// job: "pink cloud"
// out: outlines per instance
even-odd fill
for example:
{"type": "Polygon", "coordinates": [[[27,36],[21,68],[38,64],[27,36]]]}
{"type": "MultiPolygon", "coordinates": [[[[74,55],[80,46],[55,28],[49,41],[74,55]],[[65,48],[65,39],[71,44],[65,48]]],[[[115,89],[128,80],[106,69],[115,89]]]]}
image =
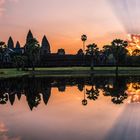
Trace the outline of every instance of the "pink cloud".
{"type": "Polygon", "coordinates": [[[5,6],[6,2],[12,2],[16,3],[20,0],[0,0],[0,18],[4,13],[5,10],[6,12],[5,6]]]}
{"type": "Polygon", "coordinates": [[[9,0],[7,1],[14,2],[19,2],[19,0],[9,0]]]}
{"type": "Polygon", "coordinates": [[[7,132],[8,130],[3,122],[0,122],[0,133],[7,132]]]}
{"type": "Polygon", "coordinates": [[[5,0],[0,0],[0,18],[5,10],[4,6],[5,2],[5,0]]]}

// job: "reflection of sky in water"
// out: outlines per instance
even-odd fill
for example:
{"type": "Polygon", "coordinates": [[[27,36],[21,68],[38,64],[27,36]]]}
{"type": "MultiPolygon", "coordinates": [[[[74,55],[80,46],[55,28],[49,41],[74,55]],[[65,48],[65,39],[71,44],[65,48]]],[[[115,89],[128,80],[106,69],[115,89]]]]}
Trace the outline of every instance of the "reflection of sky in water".
{"type": "Polygon", "coordinates": [[[131,83],[127,85],[128,89],[127,88],[128,99],[128,103],[140,103],[140,84],[138,83],[131,83]]]}
{"type": "Polygon", "coordinates": [[[18,136],[25,140],[29,139],[32,140],[40,140],[38,139],[44,140],[49,139],[53,140],[58,139],[69,139],[67,140],[76,139],[74,140],[80,139],[84,140],[85,139],[102,139],[112,126],[114,122],[122,111],[123,110],[123,106],[112,105],[109,98],[105,98],[102,94],[96,102],[89,102],[88,106],[82,106],[80,101],[84,98],[80,91],[78,91],[77,87],[68,87],[65,93],[60,93],[56,88],[52,90],[51,97],[46,107],[42,102],[39,107],[35,109],[31,112],[27,104],[26,105],[26,100],[24,96],[22,97],[21,101],[16,101],[12,107],[9,103],[0,107],[0,119],[5,125],[8,129],[7,136],[8,138],[18,136]],[[73,90],[75,92],[73,95],[73,90]],[[102,134],[99,133],[102,132],[102,134]]]}
{"type": "MultiPolygon", "coordinates": [[[[19,101],[16,95],[16,98],[13,106],[8,102],[4,105],[0,105],[0,140],[56,140],[54,139],[61,140],[86,140],[102,140],[123,139],[128,139],[129,133],[134,132],[130,138],[140,138],[138,134],[140,127],[138,120],[138,117],[140,117],[139,108],[139,104],[129,104],[125,103],[128,101],[130,91],[134,92],[132,87],[136,87],[135,84],[127,84],[127,88],[128,98],[123,104],[114,104],[111,102],[112,96],[104,96],[104,92],[100,89],[98,90],[100,91],[99,96],[97,100],[88,100],[88,106],[83,106],[81,101],[83,100],[84,96],[83,91],[81,91],[75,86],[69,86],[65,88],[65,92],[60,92],[57,87],[52,88],[50,97],[47,105],[45,105],[41,94],[41,98],[39,106],[31,111],[27,103],[27,99],[24,94],[19,101]]],[[[113,81],[109,81],[109,86],[112,92],[113,88],[117,89],[116,82],[114,87],[113,81]]],[[[86,89],[90,90],[91,86],[87,85],[86,89]]],[[[95,86],[92,87],[95,88],[95,86]]]]}
{"type": "Polygon", "coordinates": [[[12,137],[7,135],[8,130],[3,122],[0,122],[0,140],[20,140],[20,137],[12,137]]]}

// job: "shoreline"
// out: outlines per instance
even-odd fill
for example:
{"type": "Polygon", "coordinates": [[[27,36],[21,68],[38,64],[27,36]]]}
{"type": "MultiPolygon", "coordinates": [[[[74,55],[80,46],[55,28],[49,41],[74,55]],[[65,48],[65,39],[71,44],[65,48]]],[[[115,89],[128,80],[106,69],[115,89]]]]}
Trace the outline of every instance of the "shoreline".
{"type": "MultiPolygon", "coordinates": [[[[64,67],[60,67],[62,68],[36,68],[36,70],[32,72],[30,68],[29,71],[18,71],[15,69],[0,69],[0,79],[13,78],[26,76],[31,77],[90,77],[92,75],[97,76],[95,77],[112,76],[116,76],[116,74],[115,67],[94,67],[94,70],[92,71],[91,72],[90,67],[68,67],[70,68],[64,67]]],[[[118,74],[118,76],[140,76],[140,67],[119,67],[118,74]]]]}

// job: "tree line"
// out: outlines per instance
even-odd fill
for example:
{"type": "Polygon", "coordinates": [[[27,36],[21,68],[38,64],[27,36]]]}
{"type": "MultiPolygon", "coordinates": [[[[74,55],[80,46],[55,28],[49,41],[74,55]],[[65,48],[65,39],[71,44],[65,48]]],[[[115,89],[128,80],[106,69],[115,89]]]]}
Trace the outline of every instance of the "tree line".
{"type": "MultiPolygon", "coordinates": [[[[116,65],[116,71],[118,70],[118,66],[121,65],[140,65],[140,50],[136,49],[136,51],[135,49],[132,56],[130,55],[128,50],[127,48],[129,44],[127,43],[129,42],[120,39],[116,39],[112,41],[110,45],[104,45],[101,51],[97,45],[98,44],[93,43],[86,46],[85,51],[82,49],[79,50],[76,55],[77,56],[83,57],[83,58],[87,56],[90,57],[90,61],[91,70],[95,69],[94,68],[94,65],[98,63],[100,65],[105,65],[110,64],[116,65]]],[[[20,53],[14,52],[8,48],[4,41],[0,41],[0,59],[1,67],[4,67],[4,64],[12,63],[12,66],[17,68],[19,71],[20,67],[22,70],[27,70],[28,68],[32,68],[32,70],[35,70],[36,63],[38,67],[39,66],[41,65],[42,61],[41,57],[47,59],[48,54],[41,56],[40,53],[40,45],[36,38],[30,38],[26,43],[24,49],[24,53],[20,53]],[[10,62],[9,60],[10,58],[10,62]]],[[[65,56],[65,50],[60,48],[57,55],[60,56],[65,56]]]]}

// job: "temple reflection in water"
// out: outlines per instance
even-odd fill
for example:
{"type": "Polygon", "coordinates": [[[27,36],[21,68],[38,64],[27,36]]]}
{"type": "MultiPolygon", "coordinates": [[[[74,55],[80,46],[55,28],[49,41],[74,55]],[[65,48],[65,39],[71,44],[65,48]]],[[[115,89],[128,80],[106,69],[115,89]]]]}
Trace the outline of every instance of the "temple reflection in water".
{"type": "MultiPolygon", "coordinates": [[[[67,87],[72,87],[77,86],[78,90],[83,94],[83,99],[81,99],[82,104],[87,106],[89,102],[92,102],[98,100],[99,96],[102,94],[107,97],[111,97],[111,102],[115,104],[119,104],[124,103],[125,99],[129,103],[140,102],[140,78],[124,77],[102,77],[102,78],[91,76],[92,77],[80,78],[28,78],[4,79],[0,81],[0,104],[4,105],[10,102],[11,105],[14,105],[15,100],[21,100],[22,96],[25,96],[29,107],[32,110],[36,107],[43,101],[46,106],[48,102],[51,95],[52,88],[58,88],[58,91],[64,93],[67,87]]],[[[75,93],[73,92],[73,94],[77,94],[75,93]]]]}

